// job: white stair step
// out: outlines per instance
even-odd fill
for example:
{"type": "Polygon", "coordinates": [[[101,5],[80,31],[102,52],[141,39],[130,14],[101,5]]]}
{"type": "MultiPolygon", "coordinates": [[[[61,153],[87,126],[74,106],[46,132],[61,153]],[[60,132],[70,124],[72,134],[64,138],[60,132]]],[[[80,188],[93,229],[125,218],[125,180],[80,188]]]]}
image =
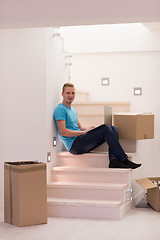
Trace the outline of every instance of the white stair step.
{"type": "Polygon", "coordinates": [[[89,92],[87,91],[76,90],[76,93],[74,102],[84,102],[88,101],[88,98],[89,92]]]}
{"type": "MultiPolygon", "coordinates": [[[[58,153],[57,156],[57,166],[64,166],[81,167],[90,167],[103,168],[107,168],[109,164],[109,159],[107,151],[106,153],[92,152],[79,155],[76,155],[72,154],[69,152],[63,151],[65,152],[58,153]]],[[[131,161],[135,154],[136,153],[127,153],[128,156],[131,161]]]]}
{"type": "Polygon", "coordinates": [[[48,216],[61,217],[81,218],[92,219],[120,219],[121,215],[120,210],[123,205],[123,201],[110,201],[86,200],[76,199],[78,200],[72,199],[66,199],[48,198],[48,216]]]}
{"type": "Polygon", "coordinates": [[[124,198],[124,191],[128,186],[127,184],[123,184],[103,183],[83,183],[63,182],[52,182],[47,185],[47,196],[49,197],[77,199],[83,199],[102,200],[123,200],[124,198]]]}
{"type": "Polygon", "coordinates": [[[98,125],[104,124],[104,113],[99,113],[95,112],[93,113],[78,113],[78,118],[80,122],[83,125],[81,126],[88,127],[92,125],[95,126],[100,126],[98,125]]]}
{"type": "Polygon", "coordinates": [[[65,182],[63,181],[72,182],[85,182],[90,183],[88,182],[101,183],[124,183],[128,184],[128,183],[130,180],[130,175],[131,169],[120,169],[100,168],[85,168],[67,167],[53,167],[51,171],[51,181],[58,181],[65,182]]]}
{"type": "Polygon", "coordinates": [[[73,103],[73,107],[75,108],[78,113],[82,113],[95,112],[104,112],[104,105],[107,105],[112,107],[112,109],[113,113],[118,112],[125,112],[129,111],[130,107],[130,102],[91,102],[88,101],[84,102],[75,102],[73,103]]]}
{"type": "Polygon", "coordinates": [[[109,160],[108,159],[108,153],[103,154],[95,153],[87,153],[79,155],[75,155],[68,152],[62,152],[57,154],[58,164],[58,166],[67,166],[84,167],[108,167],[109,160]]]}

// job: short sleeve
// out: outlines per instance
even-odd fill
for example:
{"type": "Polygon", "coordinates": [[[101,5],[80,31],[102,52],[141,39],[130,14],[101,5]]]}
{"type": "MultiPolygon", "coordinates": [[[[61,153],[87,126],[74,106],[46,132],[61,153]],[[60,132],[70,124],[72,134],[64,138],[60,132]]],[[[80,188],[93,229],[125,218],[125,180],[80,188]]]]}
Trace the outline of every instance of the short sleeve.
{"type": "Polygon", "coordinates": [[[54,114],[54,118],[56,121],[59,120],[66,120],[66,112],[64,108],[61,108],[59,107],[55,109],[54,114]]]}

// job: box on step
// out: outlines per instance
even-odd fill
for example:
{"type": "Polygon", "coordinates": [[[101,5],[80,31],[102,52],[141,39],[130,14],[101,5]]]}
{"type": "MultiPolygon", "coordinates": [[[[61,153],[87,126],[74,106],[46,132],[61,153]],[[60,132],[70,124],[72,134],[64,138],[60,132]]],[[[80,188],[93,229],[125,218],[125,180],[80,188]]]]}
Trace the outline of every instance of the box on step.
{"type": "Polygon", "coordinates": [[[115,113],[113,117],[114,117],[114,125],[118,128],[119,134],[119,138],[122,139],[130,139],[134,140],[147,139],[153,139],[154,137],[154,115],[150,113],[139,113],[127,112],[125,113],[115,113]]]}
{"type": "Polygon", "coordinates": [[[154,177],[152,178],[144,178],[136,180],[136,181],[143,189],[147,190],[147,203],[149,203],[156,211],[160,212],[160,186],[159,188],[158,184],[160,181],[160,177],[154,177]]]}
{"type": "Polygon", "coordinates": [[[47,204],[46,181],[46,164],[34,161],[26,161],[22,162],[5,162],[4,165],[4,222],[18,226],[24,226],[45,223],[47,223],[47,204]]]}

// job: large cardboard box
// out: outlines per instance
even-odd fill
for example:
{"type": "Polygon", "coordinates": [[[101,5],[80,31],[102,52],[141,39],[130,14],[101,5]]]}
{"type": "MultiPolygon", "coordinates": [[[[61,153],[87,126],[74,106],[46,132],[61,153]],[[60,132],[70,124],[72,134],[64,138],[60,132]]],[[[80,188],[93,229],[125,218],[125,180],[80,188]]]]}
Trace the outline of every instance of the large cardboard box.
{"type": "Polygon", "coordinates": [[[32,161],[26,161],[24,162],[5,162],[4,165],[4,222],[12,224],[18,226],[24,226],[45,223],[47,223],[47,203],[46,180],[46,164],[32,161]]]}
{"type": "Polygon", "coordinates": [[[130,139],[134,140],[147,139],[153,139],[154,137],[154,115],[149,113],[139,113],[128,112],[124,113],[118,113],[114,114],[114,120],[113,118],[114,124],[118,129],[119,133],[119,138],[122,139],[130,139]]]}
{"type": "Polygon", "coordinates": [[[136,181],[140,186],[146,190],[147,190],[147,203],[149,203],[155,210],[159,212],[160,210],[160,189],[151,181],[154,181],[158,183],[159,180],[160,182],[160,177],[154,177],[152,178],[144,178],[136,180],[136,181]]]}

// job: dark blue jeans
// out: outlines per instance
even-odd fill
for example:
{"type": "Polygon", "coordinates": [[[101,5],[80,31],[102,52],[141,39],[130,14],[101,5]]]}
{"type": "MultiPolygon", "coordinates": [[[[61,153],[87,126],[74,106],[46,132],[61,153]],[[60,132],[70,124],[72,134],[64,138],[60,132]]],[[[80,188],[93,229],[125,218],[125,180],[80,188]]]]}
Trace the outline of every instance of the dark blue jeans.
{"type": "Polygon", "coordinates": [[[115,126],[105,125],[103,124],[96,128],[91,130],[85,134],[77,137],[74,141],[70,150],[71,153],[74,154],[80,154],[87,153],[91,151],[105,142],[109,145],[109,160],[117,159],[121,161],[122,163],[127,157],[127,156],[124,151],[119,142],[119,137],[117,128],[115,126]]]}

